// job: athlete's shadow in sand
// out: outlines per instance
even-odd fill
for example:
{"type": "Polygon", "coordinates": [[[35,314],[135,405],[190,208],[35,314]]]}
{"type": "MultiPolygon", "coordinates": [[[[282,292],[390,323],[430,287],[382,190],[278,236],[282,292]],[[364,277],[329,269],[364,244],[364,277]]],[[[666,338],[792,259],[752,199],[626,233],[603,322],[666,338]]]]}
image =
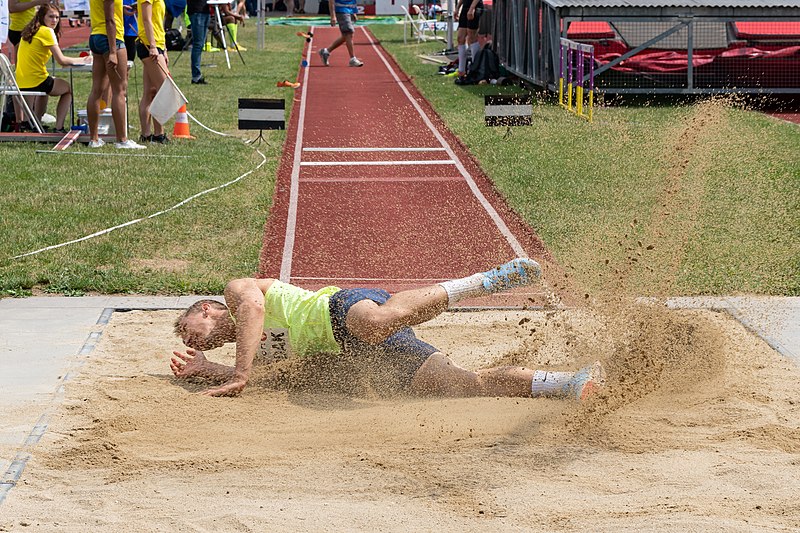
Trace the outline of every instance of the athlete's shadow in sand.
{"type": "MultiPolygon", "coordinates": [[[[399,393],[391,377],[372,361],[364,361],[363,357],[358,357],[342,354],[318,354],[311,357],[281,361],[270,364],[254,364],[253,370],[247,389],[251,390],[256,389],[264,391],[286,391],[291,403],[310,409],[327,410],[346,410],[367,408],[374,405],[374,401],[389,397],[396,397],[399,393]]],[[[211,382],[200,379],[179,380],[171,375],[165,374],[153,377],[165,378],[191,393],[199,392],[211,386],[211,382]]]]}

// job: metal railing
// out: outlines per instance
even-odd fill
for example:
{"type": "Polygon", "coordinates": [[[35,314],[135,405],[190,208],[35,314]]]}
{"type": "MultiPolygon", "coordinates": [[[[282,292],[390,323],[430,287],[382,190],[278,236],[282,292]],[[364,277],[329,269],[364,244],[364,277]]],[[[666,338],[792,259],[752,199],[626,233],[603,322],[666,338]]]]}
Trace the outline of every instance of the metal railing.
{"type": "Polygon", "coordinates": [[[534,85],[556,91],[560,72],[560,39],[564,38],[594,46],[595,53],[595,88],[600,93],[800,93],[800,7],[775,10],[719,9],[705,8],[696,13],[668,9],[576,8],[553,7],[545,0],[494,0],[494,46],[502,65],[511,73],[534,85]]]}

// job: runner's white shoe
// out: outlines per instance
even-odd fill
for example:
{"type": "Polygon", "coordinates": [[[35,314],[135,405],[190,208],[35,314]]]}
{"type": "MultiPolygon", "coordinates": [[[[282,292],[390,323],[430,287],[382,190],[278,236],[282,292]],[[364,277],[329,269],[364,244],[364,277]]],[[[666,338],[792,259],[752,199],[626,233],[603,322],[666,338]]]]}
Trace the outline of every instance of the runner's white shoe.
{"type": "Polygon", "coordinates": [[[587,366],[575,373],[573,377],[562,387],[561,391],[564,396],[573,398],[582,401],[599,391],[605,385],[606,379],[606,373],[601,361],[596,361],[591,365],[587,366]]]}
{"type": "Polygon", "coordinates": [[[330,53],[327,49],[328,48],[323,48],[318,52],[322,60],[324,65],[327,66],[329,65],[329,61],[330,53]]]}
{"type": "Polygon", "coordinates": [[[357,58],[356,57],[352,57],[349,61],[349,66],[352,67],[360,67],[364,65],[364,63],[357,58]]]}
{"type": "Polygon", "coordinates": [[[517,258],[484,273],[483,287],[489,293],[494,293],[515,288],[533,283],[539,280],[541,276],[541,266],[534,260],[527,258],[517,258]]]}
{"type": "Polygon", "coordinates": [[[126,141],[122,142],[115,142],[115,148],[122,149],[146,149],[146,147],[137,143],[131,139],[127,139],[126,141]]]}

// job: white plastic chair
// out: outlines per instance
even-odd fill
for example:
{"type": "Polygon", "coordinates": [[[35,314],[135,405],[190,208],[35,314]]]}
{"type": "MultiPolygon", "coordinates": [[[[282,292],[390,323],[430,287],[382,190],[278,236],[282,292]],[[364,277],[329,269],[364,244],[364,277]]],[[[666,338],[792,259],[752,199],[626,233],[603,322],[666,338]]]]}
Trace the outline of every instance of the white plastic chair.
{"type": "Polygon", "coordinates": [[[422,9],[415,17],[411,15],[406,7],[401,4],[404,14],[403,22],[404,26],[404,44],[407,44],[408,30],[409,25],[412,29],[411,36],[415,36],[418,42],[433,40],[439,40],[444,41],[444,38],[437,36],[435,32],[437,19],[427,19],[423,14],[422,9]]]}

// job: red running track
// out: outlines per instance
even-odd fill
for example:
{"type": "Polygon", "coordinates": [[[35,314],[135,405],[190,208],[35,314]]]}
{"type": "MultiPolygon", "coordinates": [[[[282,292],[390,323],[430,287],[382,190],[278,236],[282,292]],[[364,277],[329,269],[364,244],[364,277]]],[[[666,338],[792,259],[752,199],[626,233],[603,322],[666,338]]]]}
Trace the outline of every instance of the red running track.
{"type": "MultiPolygon", "coordinates": [[[[362,68],[350,68],[344,45],[332,53],[329,68],[322,65],[317,51],[338,37],[338,28],[314,28],[314,37],[304,52],[310,66],[302,70],[279,170],[272,209],[265,231],[259,274],[313,289],[327,285],[346,287],[382,287],[392,292],[483,271],[516,256],[529,256],[551,265],[550,257],[534,232],[508,208],[464,146],[449,131],[399,67],[364,27],[356,28],[354,53],[366,63],[362,68]]],[[[510,296],[484,299],[483,305],[516,305],[542,301],[542,286],[519,290],[510,296]]]]}

